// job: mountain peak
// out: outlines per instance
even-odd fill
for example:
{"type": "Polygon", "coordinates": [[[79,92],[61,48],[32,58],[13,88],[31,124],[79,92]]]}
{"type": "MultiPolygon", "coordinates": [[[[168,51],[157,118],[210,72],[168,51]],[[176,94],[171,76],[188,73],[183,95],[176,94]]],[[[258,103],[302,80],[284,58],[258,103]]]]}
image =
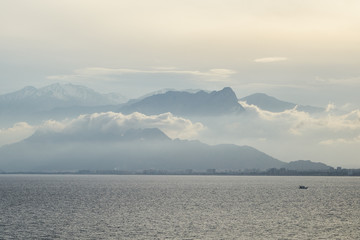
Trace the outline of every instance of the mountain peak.
{"type": "Polygon", "coordinates": [[[223,89],[218,92],[230,92],[235,94],[232,88],[230,87],[224,87],[223,89]]]}
{"type": "Polygon", "coordinates": [[[231,88],[227,87],[219,91],[215,91],[208,93],[204,91],[200,91],[193,93],[182,91],[169,91],[165,93],[157,94],[147,97],[139,101],[130,102],[118,111],[126,113],[135,112],[140,112],[148,115],[151,114],[158,114],[168,112],[178,115],[183,115],[187,116],[192,115],[222,115],[242,112],[244,109],[238,102],[237,98],[234,92],[231,88]]]}
{"type": "Polygon", "coordinates": [[[221,90],[219,91],[214,91],[209,94],[211,94],[215,96],[218,96],[222,98],[227,98],[229,100],[233,101],[237,101],[237,97],[235,93],[231,87],[226,87],[221,90]]]}

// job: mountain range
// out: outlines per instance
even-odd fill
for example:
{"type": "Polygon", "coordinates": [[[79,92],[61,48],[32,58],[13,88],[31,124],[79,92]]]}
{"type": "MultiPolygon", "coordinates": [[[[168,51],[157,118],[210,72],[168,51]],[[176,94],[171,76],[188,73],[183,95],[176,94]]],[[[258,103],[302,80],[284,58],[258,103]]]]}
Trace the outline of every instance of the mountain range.
{"type": "Polygon", "coordinates": [[[201,91],[175,91],[157,92],[149,96],[131,100],[123,104],[124,98],[117,94],[102,94],[84,86],[69,84],[60,84],[56,83],[42,88],[26,87],[16,92],[0,95],[0,115],[1,117],[0,126],[7,126],[22,121],[37,124],[48,119],[54,119],[59,120],[76,117],[81,114],[89,114],[97,112],[107,112],[109,111],[126,113],[139,112],[150,115],[170,112],[179,116],[215,116],[240,113],[245,110],[238,102],[237,98],[233,90],[228,87],[218,91],[209,92],[201,91]]]}
{"type": "Polygon", "coordinates": [[[0,147],[0,169],[5,172],[32,171],[71,171],[83,169],[96,170],[103,170],[118,169],[126,171],[135,171],[148,169],[167,170],[180,170],[191,169],[203,171],[207,169],[230,170],[244,170],[249,169],[266,170],[272,168],[285,168],[290,170],[307,171],[328,171],[330,167],[321,163],[314,163],[310,161],[297,161],[286,163],[248,146],[239,146],[231,144],[210,145],[195,141],[171,139],[158,128],[147,128],[143,129],[126,129],[111,133],[95,134],[84,131],[68,133],[44,132],[38,131],[28,138],[20,142],[0,147]]]}
{"type": "MultiPolygon", "coordinates": [[[[223,169],[263,169],[285,167],[289,169],[326,169],[330,167],[324,164],[305,161],[298,161],[290,163],[285,163],[251,147],[228,144],[210,145],[196,141],[172,139],[157,128],[114,128],[110,131],[90,131],[84,126],[80,132],[42,132],[38,130],[31,136],[23,141],[0,147],[0,169],[7,171],[64,170],[87,169],[113,169],[134,170],[150,168],[173,170],[184,169],[206,169],[210,168],[223,169]]],[[[235,115],[241,117],[241,113],[246,111],[241,104],[241,100],[265,110],[276,112],[287,110],[296,107],[300,110],[311,112],[318,112],[324,109],[308,106],[298,106],[292,103],[282,101],[264,94],[254,94],[240,99],[240,103],[234,91],[229,87],[217,91],[207,92],[202,90],[189,92],[183,91],[170,91],[160,92],[124,103],[124,98],[116,94],[102,94],[83,86],[68,84],[54,84],[42,88],[26,87],[18,91],[0,96],[0,127],[7,121],[13,124],[17,121],[23,121],[27,122],[54,119],[74,118],[82,114],[87,114],[113,111],[128,114],[138,112],[148,115],[155,115],[170,112],[176,116],[192,118],[197,117],[204,119],[210,116],[217,121],[217,117],[235,115]]],[[[106,130],[106,125],[98,127],[106,130]]]]}
{"type": "Polygon", "coordinates": [[[34,123],[49,119],[62,119],[68,117],[73,117],[85,113],[108,110],[113,110],[111,106],[120,104],[126,101],[126,98],[119,94],[113,93],[103,94],[84,86],[79,85],[55,83],[41,88],[37,88],[30,86],[24,88],[18,91],[2,95],[0,95],[0,113],[1,119],[0,126],[22,121],[34,123]]]}
{"type": "Polygon", "coordinates": [[[206,92],[201,90],[197,91],[179,91],[167,90],[155,92],[146,96],[130,100],[125,103],[125,98],[118,94],[113,93],[107,94],[103,94],[89,88],[79,85],[57,83],[37,89],[30,86],[15,92],[2,95],[0,95],[0,127],[8,126],[17,122],[23,121],[35,124],[48,119],[62,120],[62,119],[75,117],[81,114],[88,114],[98,112],[106,112],[110,111],[126,113],[139,112],[149,115],[170,112],[177,116],[192,117],[199,117],[230,115],[245,112],[245,110],[241,104],[241,100],[250,104],[255,105],[264,110],[275,112],[285,111],[297,107],[298,110],[313,113],[324,111],[325,109],[311,106],[304,106],[293,103],[282,101],[262,93],[256,93],[240,99],[240,103],[234,92],[229,86],[219,91],[206,92]]]}
{"type": "Polygon", "coordinates": [[[199,91],[194,93],[175,91],[168,91],[164,93],[157,94],[146,97],[138,101],[127,104],[118,109],[119,112],[127,113],[140,112],[149,115],[165,113],[170,112],[176,115],[185,116],[211,116],[240,113],[246,110],[239,104],[235,93],[229,86],[219,91],[213,91],[209,93],[204,91],[199,91]]]}
{"type": "Polygon", "coordinates": [[[20,142],[0,148],[0,168],[4,171],[58,171],[82,169],[106,169],[139,170],[152,168],[162,170],[176,170],[193,169],[202,170],[210,168],[221,169],[264,169],[282,167],[285,163],[251,147],[226,144],[212,146],[196,141],[181,140],[177,139],[172,140],[160,130],[156,128],[151,129],[129,129],[112,134],[112,136],[104,135],[99,138],[98,134],[78,133],[45,133],[37,132],[32,136],[20,142]]]}
{"type": "Polygon", "coordinates": [[[92,106],[111,105],[123,103],[126,99],[122,96],[114,93],[104,94],[99,93],[85,86],[69,84],[61,84],[58,83],[47,86],[38,89],[31,86],[26,87],[18,91],[0,96],[0,106],[1,111],[7,110],[8,111],[12,111],[14,106],[21,109],[23,111],[43,111],[61,107],[82,106],[92,106]]]}

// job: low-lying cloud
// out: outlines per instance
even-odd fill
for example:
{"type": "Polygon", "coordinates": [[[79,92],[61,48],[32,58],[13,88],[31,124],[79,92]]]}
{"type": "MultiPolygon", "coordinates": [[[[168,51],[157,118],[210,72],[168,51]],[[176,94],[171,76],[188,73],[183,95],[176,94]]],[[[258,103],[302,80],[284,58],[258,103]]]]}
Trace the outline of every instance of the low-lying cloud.
{"type": "Polygon", "coordinates": [[[241,145],[249,145],[284,161],[292,161],[302,159],[308,159],[323,162],[332,166],[358,167],[357,158],[360,145],[360,110],[355,110],[345,113],[334,112],[334,106],[330,106],[323,113],[311,114],[297,110],[296,108],[276,113],[263,110],[255,106],[240,102],[246,110],[243,114],[232,116],[223,116],[208,118],[199,118],[195,121],[175,116],[170,113],[149,116],[139,113],[134,113],[127,115],[112,112],[88,114],[79,116],[77,118],[60,121],[49,120],[38,126],[32,126],[26,123],[17,123],[13,127],[0,130],[0,144],[3,145],[19,141],[31,135],[35,132],[57,132],[72,136],[105,136],[131,129],[158,128],[171,138],[190,139],[197,139],[203,142],[211,144],[231,143],[241,145]]]}
{"type": "Polygon", "coordinates": [[[263,110],[253,105],[249,105],[245,102],[241,102],[242,106],[246,109],[245,113],[238,116],[226,117],[212,121],[204,122],[208,129],[201,134],[201,141],[213,144],[226,143],[232,143],[240,145],[250,145],[279,159],[285,161],[292,161],[302,159],[324,162],[330,165],[339,165],[353,167],[358,165],[357,161],[358,150],[360,146],[360,110],[355,110],[345,113],[339,113],[334,110],[334,106],[330,107],[322,113],[312,114],[300,111],[295,108],[281,112],[271,112],[263,110]]]}
{"type": "Polygon", "coordinates": [[[105,113],[98,113],[83,115],[64,124],[63,132],[70,133],[94,131],[98,131],[104,133],[108,133],[130,129],[158,128],[161,130],[171,138],[190,139],[194,139],[204,127],[201,123],[193,123],[187,119],[175,116],[170,113],[165,113],[157,115],[145,115],[137,112],[127,115],[121,113],[107,112],[105,113]]]}
{"type": "Polygon", "coordinates": [[[36,128],[37,127],[32,126],[25,122],[21,122],[14,124],[12,127],[8,128],[0,129],[0,146],[17,142],[23,139],[28,137],[33,134],[36,128]]]}
{"type": "Polygon", "coordinates": [[[332,111],[335,107],[333,105],[329,106],[325,112],[321,114],[317,114],[313,115],[306,112],[298,111],[296,108],[277,113],[262,110],[253,105],[249,105],[242,101],[242,104],[253,119],[259,121],[269,132],[276,130],[276,134],[283,133],[281,134],[287,133],[294,136],[307,138],[317,141],[320,143],[332,138],[339,139],[337,138],[346,139],[353,139],[360,135],[360,110],[354,110],[348,113],[337,114],[332,111]]]}
{"type": "Polygon", "coordinates": [[[13,127],[0,130],[0,146],[3,145],[13,143],[24,139],[30,136],[35,132],[42,133],[62,133],[71,135],[74,134],[76,135],[83,134],[95,136],[99,134],[103,136],[107,134],[120,133],[129,129],[158,128],[171,138],[190,139],[195,139],[198,135],[205,127],[199,122],[194,123],[187,119],[175,116],[170,113],[149,116],[137,112],[127,115],[121,113],[108,112],[104,113],[98,113],[82,115],[74,119],[70,119],[61,121],[48,120],[38,126],[32,126],[24,122],[15,124],[13,127]]]}

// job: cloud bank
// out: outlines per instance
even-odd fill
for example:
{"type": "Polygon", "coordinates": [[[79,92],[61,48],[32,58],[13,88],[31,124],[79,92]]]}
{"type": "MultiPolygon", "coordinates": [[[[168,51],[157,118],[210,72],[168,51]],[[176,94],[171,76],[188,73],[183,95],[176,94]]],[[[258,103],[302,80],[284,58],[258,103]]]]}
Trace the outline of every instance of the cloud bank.
{"type": "Polygon", "coordinates": [[[34,133],[36,129],[36,127],[32,126],[25,122],[18,122],[20,123],[15,123],[12,127],[8,128],[0,129],[0,146],[17,142],[23,139],[28,137],[34,133]]]}
{"type": "MultiPolygon", "coordinates": [[[[62,123],[63,127],[60,131],[67,133],[74,133],[81,132],[98,131],[102,133],[109,133],[131,129],[158,128],[161,130],[171,138],[190,139],[194,139],[204,127],[201,123],[193,123],[187,119],[175,116],[170,113],[166,113],[157,115],[145,115],[137,112],[127,115],[120,113],[108,112],[106,113],[98,113],[83,115],[66,123],[62,123]]],[[[57,129],[58,123],[52,123],[50,129],[54,129],[53,124],[57,129]]]]}
{"type": "MultiPolygon", "coordinates": [[[[323,114],[313,115],[305,112],[299,111],[296,108],[279,113],[275,113],[262,110],[255,106],[246,104],[242,101],[242,105],[250,112],[255,115],[258,120],[272,124],[273,126],[267,129],[273,129],[274,125],[280,125],[277,131],[286,132],[291,135],[308,137],[315,140],[321,139],[334,138],[352,139],[356,136],[360,136],[360,110],[354,110],[348,113],[336,114],[332,111],[336,107],[331,103],[323,114]]],[[[323,142],[323,140],[316,142],[319,143],[323,142]]]]}
{"type": "Polygon", "coordinates": [[[59,121],[50,120],[46,121],[39,126],[32,126],[24,122],[15,124],[13,127],[0,130],[0,146],[16,142],[28,137],[34,133],[35,131],[40,134],[45,133],[61,133],[71,135],[79,135],[104,136],[122,132],[129,129],[158,128],[171,138],[190,139],[196,138],[201,131],[206,128],[199,122],[194,123],[187,119],[175,116],[170,113],[149,116],[139,113],[134,113],[127,115],[121,113],[107,112],[105,113],[98,113],[82,115],[74,119],[59,121]]]}
{"type": "Polygon", "coordinates": [[[276,113],[263,110],[253,105],[249,105],[245,102],[241,102],[242,106],[246,109],[246,112],[240,116],[219,118],[213,121],[203,122],[208,129],[201,134],[200,140],[211,144],[228,143],[232,143],[240,145],[249,145],[267,153],[274,157],[284,161],[292,161],[302,159],[323,162],[332,166],[359,167],[357,156],[360,145],[360,110],[355,110],[348,112],[337,112],[331,104],[324,113],[311,114],[297,110],[296,108],[276,113]]]}

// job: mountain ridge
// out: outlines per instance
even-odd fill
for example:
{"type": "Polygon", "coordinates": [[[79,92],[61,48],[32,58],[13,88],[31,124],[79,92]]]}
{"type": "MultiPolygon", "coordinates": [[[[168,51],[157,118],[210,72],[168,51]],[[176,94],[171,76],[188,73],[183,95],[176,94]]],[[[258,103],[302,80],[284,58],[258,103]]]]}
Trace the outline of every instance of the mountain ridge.
{"type": "Polygon", "coordinates": [[[296,160],[298,161],[293,161],[286,164],[284,167],[289,170],[302,171],[329,171],[332,167],[320,162],[313,162],[309,160],[296,160]]]}
{"type": "Polygon", "coordinates": [[[90,88],[80,85],[54,83],[41,88],[37,88],[30,86],[25,87],[17,91],[1,95],[0,96],[0,116],[1,118],[0,127],[10,126],[17,122],[26,122],[36,124],[49,119],[56,119],[60,120],[71,117],[75,117],[81,114],[92,113],[98,111],[112,111],[116,109],[113,105],[118,105],[125,100],[121,95],[114,93],[102,94],[90,88]]]}
{"type": "Polygon", "coordinates": [[[268,95],[264,93],[256,93],[249,95],[238,100],[245,102],[250,105],[254,105],[258,107],[263,110],[274,112],[283,112],[283,111],[292,109],[296,108],[297,110],[312,113],[316,113],[324,111],[325,109],[318,107],[310,106],[306,106],[293,103],[280,100],[274,97],[268,95]]]}
{"type": "Polygon", "coordinates": [[[106,94],[99,93],[92,89],[81,85],[65,84],[56,83],[40,88],[36,88],[31,85],[17,91],[1,95],[0,96],[0,106],[5,106],[11,104],[18,106],[24,106],[32,108],[32,110],[40,111],[49,110],[58,107],[64,107],[77,105],[80,106],[94,106],[116,104],[122,103],[124,99],[120,95],[112,93],[106,94]]]}
{"type": "Polygon", "coordinates": [[[167,91],[166,93],[156,94],[135,102],[131,102],[118,109],[119,112],[127,113],[136,112],[140,112],[149,115],[159,114],[167,112],[170,112],[177,115],[187,116],[196,115],[202,115],[207,116],[240,113],[246,110],[238,102],[237,98],[233,90],[229,87],[226,87],[221,90],[208,93],[202,90],[195,93],[191,93],[182,91],[167,91]]]}
{"type": "MultiPolygon", "coordinates": [[[[70,134],[64,139],[62,134],[56,133],[42,133],[40,137],[35,134],[27,139],[17,143],[4,146],[0,148],[0,158],[4,160],[0,162],[0,168],[4,171],[20,171],[47,170],[51,171],[62,170],[97,169],[112,169],[116,168],[126,170],[135,170],[152,168],[169,170],[188,169],[206,169],[210,168],[223,169],[253,169],[255,168],[264,169],[283,166],[283,162],[253,148],[246,146],[239,146],[231,144],[224,144],[211,146],[199,141],[195,141],[181,140],[177,139],[173,140],[169,138],[159,129],[128,129],[123,131],[135,132],[135,134],[130,134],[130,138],[121,139],[121,130],[118,134],[119,138],[110,137],[108,141],[96,142],[97,136],[89,136],[85,134],[83,138],[72,138],[70,134]]],[[[79,133],[75,133],[72,135],[79,135],[79,133]]]]}

